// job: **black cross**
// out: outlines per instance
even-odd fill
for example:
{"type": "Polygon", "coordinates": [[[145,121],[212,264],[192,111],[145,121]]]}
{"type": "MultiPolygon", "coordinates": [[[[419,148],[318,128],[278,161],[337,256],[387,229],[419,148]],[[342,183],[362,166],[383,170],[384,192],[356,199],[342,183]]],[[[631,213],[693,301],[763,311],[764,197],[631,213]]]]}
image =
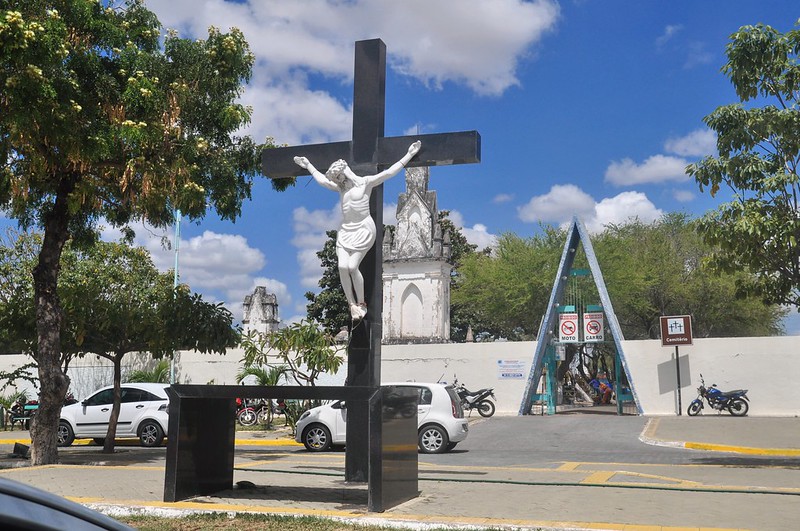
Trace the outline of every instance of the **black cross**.
{"type": "MultiPolygon", "coordinates": [[[[386,78],[386,46],[380,39],[355,42],[354,96],[352,141],[288,147],[264,150],[262,157],[262,172],[271,179],[308,175],[307,171],[294,163],[294,156],[305,156],[323,173],[333,161],[343,158],[357,175],[368,175],[381,171],[400,159],[414,141],[421,140],[421,151],[406,165],[412,167],[445,165],[480,162],[480,137],[477,131],[393,137],[384,137],[385,86],[386,78]]],[[[352,330],[348,356],[348,385],[377,388],[380,384],[380,372],[382,325],[382,288],[383,184],[371,192],[370,210],[377,229],[376,243],[362,261],[361,270],[365,280],[365,296],[369,312],[363,322],[352,330]]],[[[366,481],[370,443],[367,436],[368,416],[367,408],[348,404],[346,475],[347,481],[366,481]]]]}

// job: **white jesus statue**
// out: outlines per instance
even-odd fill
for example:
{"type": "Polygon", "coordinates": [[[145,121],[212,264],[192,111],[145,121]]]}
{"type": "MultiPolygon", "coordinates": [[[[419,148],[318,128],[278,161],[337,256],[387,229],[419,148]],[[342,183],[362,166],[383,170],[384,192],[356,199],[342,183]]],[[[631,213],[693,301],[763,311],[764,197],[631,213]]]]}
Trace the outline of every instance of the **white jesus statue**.
{"type": "Polygon", "coordinates": [[[370,214],[369,202],[372,189],[398,173],[420,151],[421,141],[416,141],[410,145],[407,152],[402,158],[387,169],[374,175],[366,176],[357,176],[343,159],[335,161],[324,174],[317,170],[306,157],[295,157],[294,162],[309,171],[313,178],[322,186],[330,190],[339,192],[342,212],[342,222],[337,235],[336,249],[341,282],[348,302],[352,319],[356,321],[363,319],[367,312],[364,291],[364,280],[359,268],[361,262],[376,240],[376,225],[370,214]]]}

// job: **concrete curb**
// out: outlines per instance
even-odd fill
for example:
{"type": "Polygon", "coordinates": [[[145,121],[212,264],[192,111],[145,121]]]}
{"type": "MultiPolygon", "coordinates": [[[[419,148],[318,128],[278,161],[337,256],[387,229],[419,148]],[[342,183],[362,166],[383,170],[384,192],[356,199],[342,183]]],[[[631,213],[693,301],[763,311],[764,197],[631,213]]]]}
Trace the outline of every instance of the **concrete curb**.
{"type": "Polygon", "coordinates": [[[684,441],[673,441],[661,439],[656,436],[657,429],[660,422],[660,418],[650,418],[639,437],[639,440],[646,444],[656,446],[718,452],[735,453],[750,455],[781,457],[800,457],[800,449],[784,448],[759,448],[733,445],[729,445],[684,441]]]}

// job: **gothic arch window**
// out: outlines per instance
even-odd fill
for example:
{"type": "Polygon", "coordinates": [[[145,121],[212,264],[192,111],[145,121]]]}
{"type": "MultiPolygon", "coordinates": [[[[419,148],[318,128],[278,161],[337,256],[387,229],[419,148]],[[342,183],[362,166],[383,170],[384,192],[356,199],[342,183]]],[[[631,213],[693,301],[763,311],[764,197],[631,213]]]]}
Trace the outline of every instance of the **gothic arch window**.
{"type": "Polygon", "coordinates": [[[423,299],[421,291],[416,285],[412,283],[404,290],[401,300],[401,312],[400,337],[410,337],[423,336],[425,326],[423,318],[423,299]]]}

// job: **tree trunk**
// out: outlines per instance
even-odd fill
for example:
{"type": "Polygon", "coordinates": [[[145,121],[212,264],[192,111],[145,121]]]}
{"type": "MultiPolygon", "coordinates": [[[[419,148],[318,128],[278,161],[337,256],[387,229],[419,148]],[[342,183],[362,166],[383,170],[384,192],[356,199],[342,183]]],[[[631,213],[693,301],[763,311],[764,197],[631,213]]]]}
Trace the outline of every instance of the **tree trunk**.
{"type": "Polygon", "coordinates": [[[62,310],[57,292],[57,285],[63,248],[69,237],[69,215],[67,199],[74,186],[74,180],[63,178],[51,209],[43,215],[44,236],[37,263],[33,271],[35,304],[36,310],[37,346],[34,358],[37,363],[40,389],[38,410],[31,428],[31,465],[38,466],[58,463],[57,428],[64,399],[69,388],[69,379],[61,367],[61,349],[60,338],[62,318],[62,310]]]}
{"type": "Polygon", "coordinates": [[[114,391],[112,408],[106,437],[104,442],[103,453],[108,454],[114,453],[115,447],[115,440],[116,432],[121,405],[121,362],[122,356],[116,355],[112,357],[113,367],[113,383],[114,391]]]}

